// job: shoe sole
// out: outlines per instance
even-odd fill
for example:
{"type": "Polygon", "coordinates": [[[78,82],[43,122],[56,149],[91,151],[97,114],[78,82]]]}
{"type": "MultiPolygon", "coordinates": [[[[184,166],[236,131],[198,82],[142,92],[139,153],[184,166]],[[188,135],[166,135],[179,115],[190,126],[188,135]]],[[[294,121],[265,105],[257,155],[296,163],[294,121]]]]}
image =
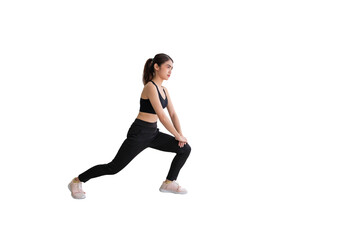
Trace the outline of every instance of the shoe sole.
{"type": "Polygon", "coordinates": [[[187,192],[177,192],[169,191],[164,189],[160,189],[158,190],[163,193],[167,193],[182,194],[187,194],[187,192]]]}
{"type": "Polygon", "coordinates": [[[70,190],[71,194],[71,196],[75,199],[85,199],[86,197],[85,193],[83,198],[77,198],[73,196],[70,185],[71,183],[68,184],[68,189],[70,190]]]}

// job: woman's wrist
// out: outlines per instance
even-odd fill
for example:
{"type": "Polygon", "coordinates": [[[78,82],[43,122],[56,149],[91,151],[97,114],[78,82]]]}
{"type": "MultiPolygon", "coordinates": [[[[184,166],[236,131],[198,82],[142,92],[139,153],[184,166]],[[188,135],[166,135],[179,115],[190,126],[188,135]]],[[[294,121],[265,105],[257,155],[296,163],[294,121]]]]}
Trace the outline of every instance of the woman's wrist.
{"type": "Polygon", "coordinates": [[[175,138],[183,137],[183,136],[182,132],[177,132],[177,135],[175,135],[175,138]]]}

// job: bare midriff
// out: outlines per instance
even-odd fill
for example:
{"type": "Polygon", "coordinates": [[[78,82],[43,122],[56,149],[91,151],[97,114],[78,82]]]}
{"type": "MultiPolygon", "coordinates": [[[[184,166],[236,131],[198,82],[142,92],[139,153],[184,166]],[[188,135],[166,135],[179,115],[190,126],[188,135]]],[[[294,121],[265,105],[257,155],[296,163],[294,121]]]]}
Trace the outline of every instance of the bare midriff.
{"type": "Polygon", "coordinates": [[[147,113],[143,112],[139,112],[138,116],[136,117],[139,119],[147,122],[151,122],[152,123],[157,122],[158,118],[157,114],[147,113]]]}

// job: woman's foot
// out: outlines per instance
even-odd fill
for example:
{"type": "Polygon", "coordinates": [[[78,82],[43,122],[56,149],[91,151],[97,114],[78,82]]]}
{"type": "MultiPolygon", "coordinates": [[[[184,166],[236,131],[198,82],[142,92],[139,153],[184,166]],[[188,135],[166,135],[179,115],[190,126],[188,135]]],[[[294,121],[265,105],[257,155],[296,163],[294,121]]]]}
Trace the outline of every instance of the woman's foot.
{"type": "Polygon", "coordinates": [[[181,187],[175,180],[173,181],[172,181],[167,180],[163,182],[159,190],[160,192],[169,193],[182,194],[186,194],[187,192],[187,190],[186,189],[181,187]]]}
{"type": "Polygon", "coordinates": [[[86,197],[85,193],[82,189],[82,184],[79,180],[78,178],[74,178],[68,185],[68,187],[71,192],[71,196],[75,199],[84,199],[86,197]]]}

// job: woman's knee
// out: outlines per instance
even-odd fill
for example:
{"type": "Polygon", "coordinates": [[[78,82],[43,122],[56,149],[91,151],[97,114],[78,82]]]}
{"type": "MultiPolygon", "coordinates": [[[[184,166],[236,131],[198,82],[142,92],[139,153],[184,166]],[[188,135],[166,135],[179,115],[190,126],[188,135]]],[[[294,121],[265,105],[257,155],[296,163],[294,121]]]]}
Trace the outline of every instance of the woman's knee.
{"type": "Polygon", "coordinates": [[[108,175],[112,175],[116,174],[122,169],[121,167],[116,165],[112,163],[108,163],[107,165],[106,163],[106,171],[108,175]]]}
{"type": "Polygon", "coordinates": [[[178,153],[183,154],[190,154],[191,150],[191,146],[187,143],[182,147],[183,148],[179,147],[178,153]]]}

